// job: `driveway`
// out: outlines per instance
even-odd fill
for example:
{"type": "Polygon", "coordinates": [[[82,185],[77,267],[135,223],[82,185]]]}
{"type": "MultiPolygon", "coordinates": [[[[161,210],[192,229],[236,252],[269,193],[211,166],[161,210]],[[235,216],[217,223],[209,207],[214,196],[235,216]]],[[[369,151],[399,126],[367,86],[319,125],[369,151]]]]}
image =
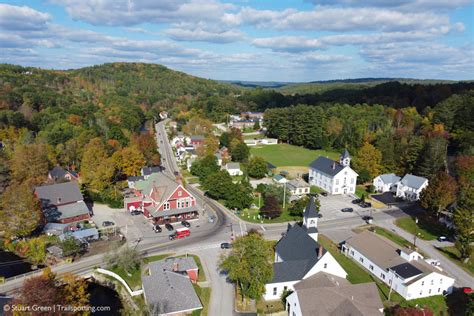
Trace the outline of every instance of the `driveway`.
{"type": "Polygon", "coordinates": [[[320,195],[319,200],[321,205],[320,212],[322,214],[322,218],[319,220],[322,222],[329,220],[340,219],[355,217],[362,217],[370,214],[370,208],[362,208],[358,205],[352,203],[353,198],[349,196],[343,195],[329,195],[325,197],[320,195]],[[355,211],[351,212],[340,212],[344,208],[351,208],[355,211]]]}

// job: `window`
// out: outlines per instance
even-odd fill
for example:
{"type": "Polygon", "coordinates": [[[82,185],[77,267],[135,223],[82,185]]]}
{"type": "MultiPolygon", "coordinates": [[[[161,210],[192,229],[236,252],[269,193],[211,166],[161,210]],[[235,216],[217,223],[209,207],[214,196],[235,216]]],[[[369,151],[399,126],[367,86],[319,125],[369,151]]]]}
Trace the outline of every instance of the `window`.
{"type": "Polygon", "coordinates": [[[324,263],[324,269],[328,268],[327,267],[327,263],[324,263]]]}
{"type": "Polygon", "coordinates": [[[369,268],[372,272],[374,268],[373,265],[369,265],[369,268]]]}
{"type": "Polygon", "coordinates": [[[381,273],[381,275],[380,275],[382,280],[385,280],[385,274],[381,273]]]}
{"type": "Polygon", "coordinates": [[[440,282],[441,285],[443,283],[443,279],[441,277],[440,282]]]}
{"type": "Polygon", "coordinates": [[[164,210],[169,210],[170,208],[170,204],[171,203],[168,202],[164,203],[164,208],[163,206],[164,210]]]}
{"type": "Polygon", "coordinates": [[[389,285],[393,284],[392,283],[392,280],[389,280],[389,285]]]}
{"type": "Polygon", "coordinates": [[[359,260],[362,264],[364,261],[365,260],[361,257],[360,256],[359,260]]]}
{"type": "Polygon", "coordinates": [[[182,196],[182,191],[180,191],[182,190],[178,191],[178,196],[182,196]]]}
{"type": "Polygon", "coordinates": [[[336,179],[336,185],[339,185],[339,179],[336,179]]]}
{"type": "Polygon", "coordinates": [[[273,295],[277,295],[277,287],[274,287],[273,290],[273,295]]]}
{"type": "Polygon", "coordinates": [[[431,280],[431,285],[434,285],[434,280],[431,280]]]}
{"type": "Polygon", "coordinates": [[[424,281],[422,281],[421,285],[424,286],[424,281]]]}
{"type": "Polygon", "coordinates": [[[438,289],[438,293],[440,293],[441,289],[439,287],[438,289]]]}
{"type": "Polygon", "coordinates": [[[350,253],[353,257],[354,254],[354,251],[351,250],[350,253]]]}
{"type": "Polygon", "coordinates": [[[422,289],[420,292],[420,297],[422,294],[422,289]]]}
{"type": "Polygon", "coordinates": [[[429,293],[430,295],[432,290],[430,289],[429,289],[429,293]]]}

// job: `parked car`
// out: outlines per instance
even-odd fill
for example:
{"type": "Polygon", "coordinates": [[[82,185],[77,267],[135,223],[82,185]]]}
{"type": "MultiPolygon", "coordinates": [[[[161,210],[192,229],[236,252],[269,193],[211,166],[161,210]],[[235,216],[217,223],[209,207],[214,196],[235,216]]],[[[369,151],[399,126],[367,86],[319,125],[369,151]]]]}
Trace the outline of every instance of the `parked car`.
{"type": "Polygon", "coordinates": [[[133,216],[141,215],[143,213],[141,211],[135,210],[133,211],[132,211],[129,213],[133,216]]]}
{"type": "Polygon", "coordinates": [[[448,238],[444,236],[440,236],[436,239],[440,242],[444,242],[448,241],[448,238]]]}
{"type": "Polygon", "coordinates": [[[362,201],[363,203],[362,199],[359,198],[357,199],[352,200],[352,204],[360,204],[362,201]]]}
{"type": "Polygon", "coordinates": [[[174,229],[174,228],[171,224],[167,223],[166,222],[165,227],[168,231],[173,231],[174,229]]]}
{"type": "Polygon", "coordinates": [[[353,208],[344,208],[340,210],[342,211],[340,212],[353,212],[353,208]]]}
{"type": "Polygon", "coordinates": [[[103,223],[102,221],[102,226],[105,227],[114,226],[115,224],[114,222],[110,221],[104,221],[103,223]]]}
{"type": "Polygon", "coordinates": [[[189,222],[183,220],[181,223],[182,225],[188,228],[192,226],[191,225],[189,222]]]}
{"type": "Polygon", "coordinates": [[[232,247],[231,243],[223,242],[225,243],[221,243],[220,248],[223,249],[228,249],[232,248],[232,247]]]}
{"type": "Polygon", "coordinates": [[[171,240],[184,238],[190,236],[190,230],[187,228],[178,228],[174,234],[169,235],[169,239],[171,240]]]}
{"type": "Polygon", "coordinates": [[[471,287],[463,287],[462,289],[463,293],[469,294],[473,292],[471,287]]]}
{"type": "Polygon", "coordinates": [[[364,208],[368,208],[372,207],[372,204],[369,202],[361,202],[360,205],[360,207],[364,208]]]}
{"type": "Polygon", "coordinates": [[[321,192],[320,194],[325,197],[329,196],[328,195],[328,193],[326,192],[321,192]]]}
{"type": "Polygon", "coordinates": [[[153,229],[155,232],[156,233],[160,233],[162,232],[162,228],[158,225],[155,225],[153,228],[153,229]]]}

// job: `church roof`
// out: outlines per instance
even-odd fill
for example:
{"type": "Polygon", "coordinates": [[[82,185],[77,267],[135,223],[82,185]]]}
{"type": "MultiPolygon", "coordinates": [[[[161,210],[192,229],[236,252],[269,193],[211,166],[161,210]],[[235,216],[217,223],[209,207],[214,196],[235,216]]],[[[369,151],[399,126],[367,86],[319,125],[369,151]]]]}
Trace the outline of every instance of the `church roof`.
{"type": "Polygon", "coordinates": [[[340,171],[344,169],[344,166],[343,166],[337,162],[328,158],[321,156],[320,156],[310,164],[310,168],[317,170],[332,177],[339,173],[340,171]]]}
{"type": "Polygon", "coordinates": [[[309,204],[306,207],[303,216],[307,218],[315,218],[319,217],[319,210],[317,205],[315,201],[315,197],[311,195],[309,204]]]}
{"type": "Polygon", "coordinates": [[[349,158],[350,158],[350,155],[347,149],[345,149],[341,157],[342,159],[349,158]]]}

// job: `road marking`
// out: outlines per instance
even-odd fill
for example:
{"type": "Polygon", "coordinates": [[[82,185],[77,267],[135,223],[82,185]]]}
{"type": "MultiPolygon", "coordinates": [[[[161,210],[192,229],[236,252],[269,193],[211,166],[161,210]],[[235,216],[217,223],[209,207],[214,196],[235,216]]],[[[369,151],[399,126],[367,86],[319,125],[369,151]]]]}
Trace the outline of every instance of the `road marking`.
{"type": "Polygon", "coordinates": [[[265,227],[262,225],[260,225],[261,229],[264,231],[266,231],[265,227]]]}

